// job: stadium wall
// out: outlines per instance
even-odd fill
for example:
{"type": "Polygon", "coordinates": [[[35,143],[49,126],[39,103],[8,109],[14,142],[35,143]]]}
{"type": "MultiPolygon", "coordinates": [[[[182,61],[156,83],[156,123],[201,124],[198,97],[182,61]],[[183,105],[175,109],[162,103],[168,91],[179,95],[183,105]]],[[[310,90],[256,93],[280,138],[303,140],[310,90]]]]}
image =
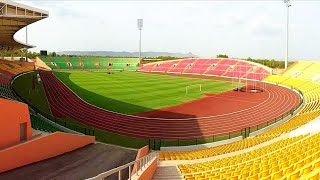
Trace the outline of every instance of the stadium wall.
{"type": "Polygon", "coordinates": [[[63,154],[85,146],[95,142],[95,136],[86,136],[70,134],[59,132],[57,132],[41,138],[35,139],[0,151],[0,162],[6,162],[4,163],[0,163],[0,173],[16,168],[36,162],[40,161],[63,154]]]}
{"type": "MultiPolygon", "coordinates": [[[[138,160],[145,156],[149,153],[149,146],[147,146],[149,145],[145,146],[139,149],[135,160],[137,161],[138,160]]],[[[139,172],[140,168],[140,163],[138,162],[134,164],[132,171],[131,176],[135,174],[136,172],[137,167],[139,172]]]]}
{"type": "MultiPolygon", "coordinates": [[[[0,120],[1,125],[0,128],[1,135],[0,142],[0,149],[6,148],[20,143],[20,126],[21,124],[25,124],[25,130],[24,132],[25,140],[28,140],[32,138],[32,132],[30,118],[28,108],[29,107],[25,104],[17,102],[4,99],[0,99],[0,115],[1,113],[0,120]]],[[[0,160],[0,162],[5,162],[3,161],[0,160]]]]}
{"type": "Polygon", "coordinates": [[[135,175],[130,178],[133,180],[152,180],[153,176],[154,175],[157,168],[158,160],[158,159],[156,156],[151,162],[151,164],[139,174],[139,176],[135,174],[135,175]]]}

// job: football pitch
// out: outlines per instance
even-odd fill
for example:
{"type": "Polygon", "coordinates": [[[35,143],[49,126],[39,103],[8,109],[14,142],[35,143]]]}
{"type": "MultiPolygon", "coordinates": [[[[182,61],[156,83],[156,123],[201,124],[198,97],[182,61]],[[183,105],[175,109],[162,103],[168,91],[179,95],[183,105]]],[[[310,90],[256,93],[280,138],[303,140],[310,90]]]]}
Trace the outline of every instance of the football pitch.
{"type": "Polygon", "coordinates": [[[55,72],[55,75],[82,99],[89,103],[102,108],[116,112],[127,114],[134,114],[158,109],[173,106],[202,98],[204,93],[219,93],[233,89],[231,82],[226,82],[209,79],[190,78],[158,74],[152,74],[137,72],[113,72],[112,74],[108,74],[105,72],[78,72],[55,72]]]}

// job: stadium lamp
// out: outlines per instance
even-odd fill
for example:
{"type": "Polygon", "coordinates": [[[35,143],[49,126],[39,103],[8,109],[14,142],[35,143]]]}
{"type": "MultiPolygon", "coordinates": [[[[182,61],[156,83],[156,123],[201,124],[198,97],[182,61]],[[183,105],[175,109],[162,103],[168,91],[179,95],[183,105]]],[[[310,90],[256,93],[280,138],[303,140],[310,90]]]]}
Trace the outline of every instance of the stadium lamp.
{"type": "Polygon", "coordinates": [[[289,7],[293,6],[291,5],[291,1],[289,0],[284,0],[285,5],[286,3],[287,11],[287,15],[286,30],[286,43],[285,58],[285,69],[289,68],[288,67],[288,59],[289,49],[288,51],[289,43],[289,7]]]}
{"type": "Polygon", "coordinates": [[[137,25],[139,32],[139,56],[140,66],[141,64],[141,33],[143,25],[143,19],[137,19],[137,25]]]}

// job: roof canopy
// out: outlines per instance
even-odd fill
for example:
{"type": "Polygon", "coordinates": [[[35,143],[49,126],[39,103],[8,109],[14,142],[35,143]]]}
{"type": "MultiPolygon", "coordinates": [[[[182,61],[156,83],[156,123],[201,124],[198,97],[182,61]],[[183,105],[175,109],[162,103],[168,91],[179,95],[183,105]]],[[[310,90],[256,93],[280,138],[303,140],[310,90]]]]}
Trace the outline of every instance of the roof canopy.
{"type": "Polygon", "coordinates": [[[0,0],[0,51],[11,51],[18,50],[24,48],[29,48],[33,47],[33,46],[16,41],[13,36],[18,31],[28,25],[45,18],[50,14],[46,11],[28,6],[18,3],[13,2],[8,0],[0,0]]]}

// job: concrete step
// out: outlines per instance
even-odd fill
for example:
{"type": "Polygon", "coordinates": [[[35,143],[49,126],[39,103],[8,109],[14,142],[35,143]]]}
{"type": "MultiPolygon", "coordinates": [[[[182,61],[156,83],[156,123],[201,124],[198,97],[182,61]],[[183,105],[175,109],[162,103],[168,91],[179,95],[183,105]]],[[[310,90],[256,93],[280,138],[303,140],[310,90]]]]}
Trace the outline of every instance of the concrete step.
{"type": "Polygon", "coordinates": [[[181,174],[177,167],[175,166],[166,166],[164,167],[158,167],[153,177],[153,180],[179,180],[183,179],[181,174]]]}

